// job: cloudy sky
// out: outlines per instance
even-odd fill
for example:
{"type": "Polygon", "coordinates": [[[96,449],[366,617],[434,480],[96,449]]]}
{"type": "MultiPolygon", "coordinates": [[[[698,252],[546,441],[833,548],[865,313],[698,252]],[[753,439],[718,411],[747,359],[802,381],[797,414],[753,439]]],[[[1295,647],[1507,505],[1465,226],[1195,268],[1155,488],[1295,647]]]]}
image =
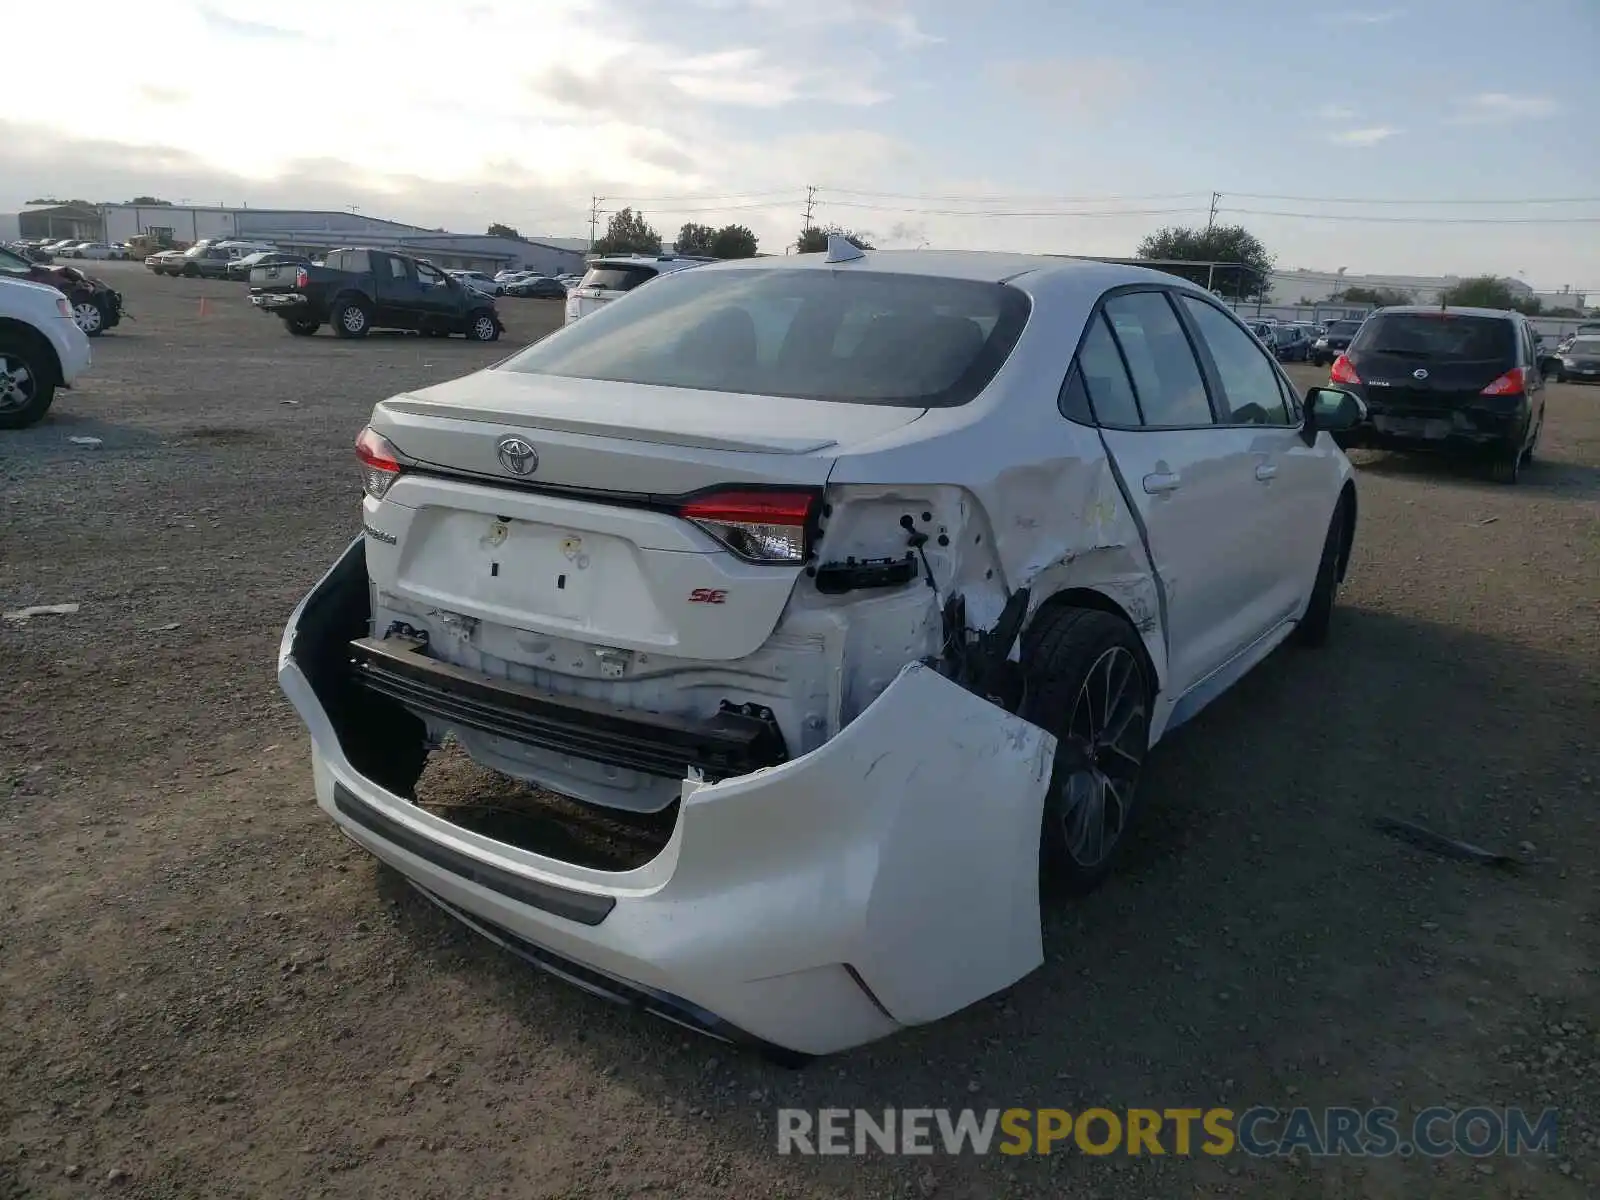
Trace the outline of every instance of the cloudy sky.
{"type": "Polygon", "coordinates": [[[1163,223],[1203,223],[1215,190],[1221,219],[1249,225],[1289,269],[1520,275],[1541,289],[1569,283],[1600,294],[1600,138],[1592,108],[1600,49],[1600,5],[1593,0],[1397,0],[1395,6],[1126,0],[481,0],[454,5],[418,0],[79,0],[69,21],[40,3],[7,12],[6,102],[0,105],[0,209],[45,193],[99,200],[146,194],[201,203],[340,208],[471,232],[502,220],[529,234],[585,235],[591,194],[642,208],[669,240],[683,220],[748,223],[771,250],[795,237],[808,185],[816,186],[817,218],[872,232],[880,243],[1117,254],[1163,223]]]}

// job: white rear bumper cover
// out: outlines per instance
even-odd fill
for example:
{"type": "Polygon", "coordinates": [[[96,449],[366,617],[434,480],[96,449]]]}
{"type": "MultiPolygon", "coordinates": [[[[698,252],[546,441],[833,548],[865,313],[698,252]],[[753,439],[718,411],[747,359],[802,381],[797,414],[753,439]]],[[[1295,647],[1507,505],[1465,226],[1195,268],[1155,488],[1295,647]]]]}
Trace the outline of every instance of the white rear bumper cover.
{"type": "Polygon", "coordinates": [[[618,873],[586,869],[490,840],[437,817],[361,774],[349,761],[325,707],[296,654],[297,628],[306,609],[342,567],[365,566],[358,543],[295,611],[280,651],[279,682],[311,731],[317,801],[350,837],[454,909],[548,954],[665,1000],[663,1007],[711,1013],[728,1028],[700,1028],[810,1054],[838,1051],[947,1015],[1015,982],[1042,963],[1037,871],[1039,830],[1055,747],[1051,734],[963,690],[923,664],[910,664],[858,718],[821,748],[787,763],[710,785],[685,781],[677,826],[662,853],[642,867],[618,873]],[[556,894],[558,902],[527,901],[528,889],[556,894]]]}

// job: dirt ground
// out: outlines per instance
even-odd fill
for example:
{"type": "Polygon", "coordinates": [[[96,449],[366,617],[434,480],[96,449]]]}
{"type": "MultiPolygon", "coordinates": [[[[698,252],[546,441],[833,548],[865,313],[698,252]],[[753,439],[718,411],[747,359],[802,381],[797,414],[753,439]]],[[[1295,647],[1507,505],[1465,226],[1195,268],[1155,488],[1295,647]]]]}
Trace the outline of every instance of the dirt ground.
{"type": "Polygon", "coordinates": [[[555,302],[505,300],[509,342],[291,339],[229,283],[154,279],[135,264],[107,264],[136,319],[96,342],[94,371],[36,429],[0,436],[0,607],[77,602],[78,612],[0,623],[0,1196],[279,1197],[985,1196],[1584,1197],[1600,1193],[1600,826],[1600,389],[1555,386],[1540,461],[1514,489],[1439,463],[1382,454],[1361,457],[1361,529],[1328,651],[1284,650],[1155,753],[1146,779],[1147,817],[1125,871],[1100,893],[1047,915],[1045,967],[1007,993],[942,1023],[791,1073],[602,1002],[535,973],[439,914],[343,839],[313,805],[307,738],[272,677],[284,618],[357,530],[358,480],[350,445],[372,403],[404,387],[447,379],[497,359],[559,320],[555,302]],[[1252,1105],[1518,1105],[1562,1110],[1559,1153],[1523,1160],[1002,1157],[802,1159],[775,1154],[776,1108],[1252,1105]],[[1516,856],[1521,866],[1501,871],[1426,854],[1373,830],[1379,814],[1397,814],[1516,856]]]}

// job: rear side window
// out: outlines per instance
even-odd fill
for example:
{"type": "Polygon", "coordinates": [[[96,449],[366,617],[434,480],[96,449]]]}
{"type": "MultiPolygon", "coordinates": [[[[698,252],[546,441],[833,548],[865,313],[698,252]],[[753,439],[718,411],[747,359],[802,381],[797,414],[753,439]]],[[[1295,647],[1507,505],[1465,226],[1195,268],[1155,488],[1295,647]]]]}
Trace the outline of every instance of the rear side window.
{"type": "Polygon", "coordinates": [[[1212,414],[1202,375],[1184,330],[1164,294],[1157,292],[1139,292],[1115,296],[1106,302],[1104,310],[1129,369],[1146,426],[1180,427],[1212,424],[1212,414]]]}
{"type": "Polygon", "coordinates": [[[610,291],[629,291],[656,277],[658,272],[652,267],[610,265],[591,268],[584,276],[581,286],[610,291]]]}
{"type": "Polygon", "coordinates": [[[1096,314],[1090,321],[1078,353],[1076,375],[1092,409],[1088,415],[1063,410],[1066,416],[1081,420],[1086,418],[1108,426],[1139,426],[1142,422],[1137,402],[1120,353],[1102,314],[1096,314]]]}
{"type": "Polygon", "coordinates": [[[1013,350],[1031,307],[1021,291],[999,283],[862,271],[697,269],[671,273],[627,302],[608,306],[548,336],[508,362],[504,370],[746,394],[911,407],[943,407],[964,404],[982,391],[1013,350]]]}
{"type": "Polygon", "coordinates": [[[355,273],[364,273],[371,270],[370,255],[366,250],[353,250],[345,252],[343,270],[355,273]]]}
{"type": "Polygon", "coordinates": [[[1513,363],[1517,360],[1516,333],[1512,321],[1502,318],[1455,314],[1442,312],[1378,314],[1367,320],[1352,345],[1352,351],[1425,359],[1448,359],[1513,363]]]}

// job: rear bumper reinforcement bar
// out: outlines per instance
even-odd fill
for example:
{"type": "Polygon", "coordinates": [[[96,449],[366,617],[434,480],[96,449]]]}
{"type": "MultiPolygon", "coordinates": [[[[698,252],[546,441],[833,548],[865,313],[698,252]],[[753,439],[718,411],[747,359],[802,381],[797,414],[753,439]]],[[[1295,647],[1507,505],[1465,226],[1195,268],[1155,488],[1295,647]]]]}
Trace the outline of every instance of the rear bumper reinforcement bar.
{"type": "Polygon", "coordinates": [[[409,637],[359,638],[350,643],[354,676],[357,683],[419,712],[480,731],[592,761],[680,780],[695,768],[710,782],[741,775],[786,761],[788,754],[780,731],[770,716],[729,707],[706,723],[624,709],[591,699],[549,693],[528,685],[499,679],[427,657],[423,642],[409,637]]]}

